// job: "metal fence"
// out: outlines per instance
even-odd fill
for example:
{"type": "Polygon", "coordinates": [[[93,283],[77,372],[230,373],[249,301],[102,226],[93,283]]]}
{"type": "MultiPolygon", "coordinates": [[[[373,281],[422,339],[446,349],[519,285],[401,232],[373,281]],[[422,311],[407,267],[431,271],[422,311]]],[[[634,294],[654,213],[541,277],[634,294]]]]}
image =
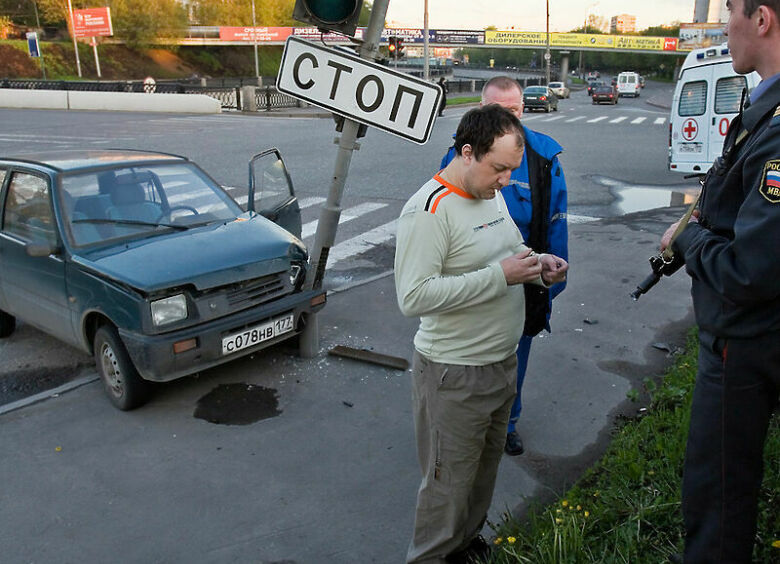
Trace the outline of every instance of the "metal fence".
{"type": "MultiPolygon", "coordinates": [[[[52,90],[106,92],[132,92],[156,94],[178,93],[183,94],[202,94],[219,100],[222,108],[238,110],[248,106],[242,103],[240,85],[244,84],[244,79],[236,79],[232,86],[200,85],[203,81],[196,79],[185,81],[157,81],[153,84],[142,81],[75,81],[53,80],[26,80],[2,78],[0,82],[0,88],[19,89],[52,90]]],[[[269,111],[274,109],[300,106],[298,100],[278,92],[272,85],[264,87],[255,87],[255,102],[258,111],[269,111]]],[[[253,83],[257,84],[256,77],[253,83]]],[[[251,81],[247,78],[246,83],[251,81]]]]}

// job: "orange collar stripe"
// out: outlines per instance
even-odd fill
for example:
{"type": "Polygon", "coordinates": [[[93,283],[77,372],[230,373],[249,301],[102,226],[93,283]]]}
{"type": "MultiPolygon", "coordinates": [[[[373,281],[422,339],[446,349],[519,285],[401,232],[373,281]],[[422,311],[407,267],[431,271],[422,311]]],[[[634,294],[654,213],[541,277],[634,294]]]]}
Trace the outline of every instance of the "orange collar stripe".
{"type": "Polygon", "coordinates": [[[447,189],[440,195],[436,198],[431,208],[431,213],[434,214],[436,213],[436,210],[441,200],[446,196],[453,193],[450,189],[447,189]]]}
{"type": "Polygon", "coordinates": [[[452,192],[464,198],[469,199],[476,199],[472,195],[450,183],[441,178],[441,177],[438,173],[432,178],[448,188],[452,192]]]}

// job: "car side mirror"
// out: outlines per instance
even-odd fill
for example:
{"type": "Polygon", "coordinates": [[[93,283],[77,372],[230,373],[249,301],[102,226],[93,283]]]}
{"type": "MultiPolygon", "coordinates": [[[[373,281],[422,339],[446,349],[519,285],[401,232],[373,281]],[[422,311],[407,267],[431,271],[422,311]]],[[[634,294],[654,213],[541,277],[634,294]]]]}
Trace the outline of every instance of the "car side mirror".
{"type": "Polygon", "coordinates": [[[28,256],[33,257],[46,257],[59,252],[59,248],[57,245],[47,242],[30,242],[25,245],[25,250],[28,256]]]}

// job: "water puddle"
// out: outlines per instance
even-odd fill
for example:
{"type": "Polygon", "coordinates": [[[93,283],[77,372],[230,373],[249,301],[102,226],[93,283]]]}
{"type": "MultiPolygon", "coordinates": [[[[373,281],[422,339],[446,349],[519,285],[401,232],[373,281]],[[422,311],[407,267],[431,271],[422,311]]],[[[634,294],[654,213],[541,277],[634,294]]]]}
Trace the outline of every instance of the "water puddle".
{"type": "Polygon", "coordinates": [[[276,390],[244,383],[219,385],[199,400],[193,416],[215,424],[230,425],[247,425],[265,419],[277,416],[283,413],[278,408],[278,394],[276,390]]]}
{"type": "Polygon", "coordinates": [[[654,209],[668,207],[685,206],[692,202],[699,190],[699,183],[694,181],[689,185],[682,185],[666,186],[633,184],[604,176],[591,176],[591,180],[596,183],[607,187],[616,199],[611,206],[611,210],[614,215],[622,215],[654,209]]]}

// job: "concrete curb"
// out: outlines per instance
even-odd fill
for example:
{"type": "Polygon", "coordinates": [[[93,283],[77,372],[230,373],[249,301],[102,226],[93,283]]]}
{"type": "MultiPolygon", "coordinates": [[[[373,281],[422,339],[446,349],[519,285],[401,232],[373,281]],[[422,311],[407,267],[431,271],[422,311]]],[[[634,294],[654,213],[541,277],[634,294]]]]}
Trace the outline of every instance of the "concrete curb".
{"type": "Polygon", "coordinates": [[[60,395],[99,380],[99,376],[94,372],[80,377],[55,388],[41,392],[37,394],[0,406],[0,415],[15,411],[60,395]]]}

